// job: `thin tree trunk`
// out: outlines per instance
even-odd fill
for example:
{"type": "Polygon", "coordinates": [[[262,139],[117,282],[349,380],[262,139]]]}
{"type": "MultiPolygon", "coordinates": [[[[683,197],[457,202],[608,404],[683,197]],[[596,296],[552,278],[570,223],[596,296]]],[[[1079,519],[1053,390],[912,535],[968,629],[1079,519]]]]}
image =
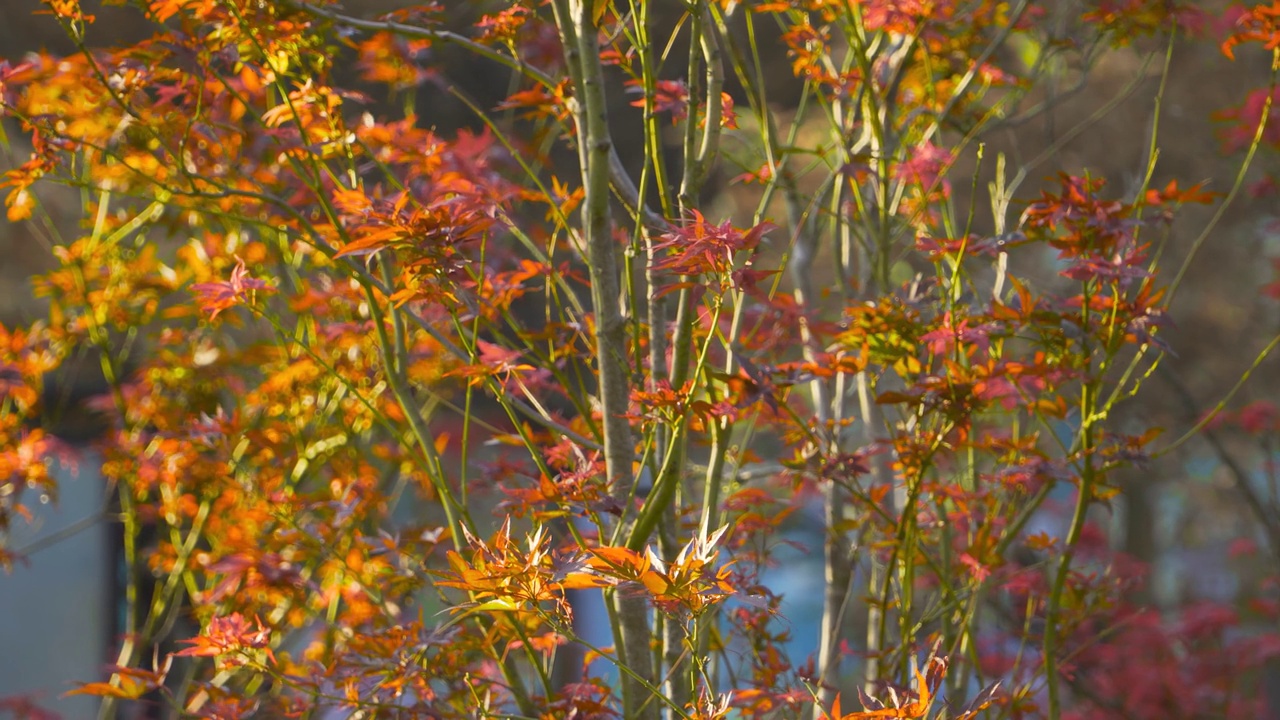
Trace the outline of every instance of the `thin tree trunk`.
{"type": "MultiPolygon", "coordinates": [[[[575,93],[572,105],[584,193],[582,209],[584,241],[587,252],[593,310],[607,481],[614,495],[626,507],[634,492],[634,447],[626,414],[630,397],[630,364],[626,355],[626,327],[619,302],[620,288],[617,255],[610,222],[610,166],[613,147],[608,122],[603,69],[600,59],[598,33],[592,13],[592,3],[585,0],[554,0],[553,7],[575,93]]],[[[657,720],[659,703],[649,695],[654,685],[654,670],[648,645],[649,629],[645,598],[619,593],[614,601],[617,655],[624,668],[621,679],[625,718],[639,720],[657,720]]]]}

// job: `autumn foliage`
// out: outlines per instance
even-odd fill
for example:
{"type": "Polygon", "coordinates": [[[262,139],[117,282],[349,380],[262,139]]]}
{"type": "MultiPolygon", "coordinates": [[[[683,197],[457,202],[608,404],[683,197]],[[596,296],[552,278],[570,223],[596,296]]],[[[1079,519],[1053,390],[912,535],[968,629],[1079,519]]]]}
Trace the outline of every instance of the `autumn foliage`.
{"type": "MultiPolygon", "coordinates": [[[[0,101],[13,144],[31,148],[2,179],[11,223],[41,221],[40,184],[70,184],[84,198],[78,233],[52,247],[57,268],[33,281],[49,315],[25,328],[0,328],[0,561],[24,559],[1,542],[69,451],[40,427],[41,392],[62,360],[87,351],[100,360],[106,391],[90,403],[106,428],[93,446],[113,497],[129,573],[115,663],[73,691],[102,697],[104,717],[671,718],[1260,718],[1262,668],[1280,655],[1279,608],[1204,604],[1162,614],[1138,593],[1148,570],[1109,543],[1104,521],[1127,494],[1119,475],[1182,442],[1142,423],[1116,421],[1169,354],[1170,301],[1212,225],[1183,257],[1163,253],[1184,206],[1228,207],[1252,164],[1280,148],[1272,107],[1280,47],[1280,4],[1237,7],[1157,0],[1064,3],[859,0],[534,1],[420,4],[377,17],[325,0],[131,0],[154,34],[129,47],[101,48],[87,2],[44,0],[79,51],[0,62],[0,101]],[[1270,59],[1273,84],[1219,112],[1221,149],[1241,166],[1238,178],[1156,180],[1158,128],[1138,186],[1061,168],[1011,169],[984,144],[1001,128],[1036,117],[1045,77],[1087,72],[1103,50],[1136,45],[1160,62],[1184,42],[1213,43],[1239,63],[1270,59]],[[811,617],[788,616],[779,568],[807,555],[825,559],[811,617]],[[504,71],[503,100],[489,102],[458,62],[504,71]],[[429,108],[447,99],[474,112],[469,128],[436,128],[429,108]],[[792,632],[816,625],[817,646],[798,650],[792,632]],[[783,113],[774,94],[799,98],[783,113]]],[[[1280,421],[1239,410],[1203,424],[1280,421]]]]}

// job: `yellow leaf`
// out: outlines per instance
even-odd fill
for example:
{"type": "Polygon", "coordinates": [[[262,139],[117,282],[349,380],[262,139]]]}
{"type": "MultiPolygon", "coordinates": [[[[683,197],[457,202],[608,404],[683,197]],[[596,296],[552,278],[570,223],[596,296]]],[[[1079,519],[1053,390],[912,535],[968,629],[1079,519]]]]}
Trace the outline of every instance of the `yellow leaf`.
{"type": "Polygon", "coordinates": [[[475,606],[473,610],[479,612],[509,612],[518,610],[519,608],[513,601],[507,598],[496,598],[475,606]]]}

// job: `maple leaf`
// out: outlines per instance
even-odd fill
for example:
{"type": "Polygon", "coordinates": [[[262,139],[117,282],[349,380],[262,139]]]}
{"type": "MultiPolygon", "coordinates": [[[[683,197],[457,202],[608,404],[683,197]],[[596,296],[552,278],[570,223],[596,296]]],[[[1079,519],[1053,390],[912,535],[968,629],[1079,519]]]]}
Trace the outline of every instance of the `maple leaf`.
{"type": "Polygon", "coordinates": [[[1236,423],[1247,433],[1255,435],[1267,432],[1273,432],[1280,423],[1280,410],[1270,402],[1262,401],[1256,401],[1241,408],[1236,415],[1236,423]]]}
{"type": "Polygon", "coordinates": [[[568,94],[568,84],[565,80],[551,90],[543,86],[537,86],[533,88],[512,93],[496,108],[506,110],[519,110],[525,119],[552,118],[563,121],[567,119],[570,113],[567,100],[568,94]]]}
{"type": "Polygon", "coordinates": [[[473,385],[480,384],[485,378],[496,377],[501,378],[504,382],[516,376],[536,370],[535,366],[517,362],[523,353],[517,349],[511,349],[483,340],[477,339],[476,344],[479,351],[476,363],[450,371],[447,375],[469,378],[469,383],[473,385]]]}
{"type": "Polygon", "coordinates": [[[232,270],[230,278],[226,282],[201,283],[191,286],[191,291],[199,296],[202,311],[210,312],[210,320],[215,319],[223,311],[243,302],[251,302],[255,291],[271,292],[273,288],[266,282],[249,276],[244,261],[237,256],[237,265],[232,270]]]}
{"type": "Polygon", "coordinates": [[[947,669],[947,661],[936,654],[937,647],[925,662],[926,672],[915,669],[914,674],[916,683],[915,700],[909,699],[909,694],[899,692],[890,688],[890,700],[888,704],[867,695],[859,687],[859,693],[865,710],[841,715],[840,698],[837,694],[830,713],[825,716],[830,720],[872,720],[876,718],[926,719],[936,697],[936,692],[945,676],[947,669]]]}
{"type": "Polygon", "coordinates": [[[976,348],[984,354],[989,350],[991,334],[1000,327],[994,323],[973,323],[970,318],[963,317],[957,318],[949,311],[944,315],[938,328],[920,336],[920,341],[926,345],[931,353],[938,355],[945,355],[960,347],[967,351],[971,348],[976,348]]]}
{"type": "Polygon", "coordinates": [[[1273,148],[1280,139],[1280,122],[1275,111],[1267,111],[1268,105],[1275,107],[1280,97],[1280,87],[1273,90],[1257,89],[1250,92],[1241,104],[1234,108],[1217,111],[1213,116],[1215,120],[1230,124],[1219,131],[1222,142],[1222,150],[1227,153],[1237,152],[1250,146],[1266,112],[1267,123],[1263,130],[1262,143],[1273,148]]]}
{"type": "Polygon", "coordinates": [[[384,83],[396,89],[412,88],[435,78],[438,71],[421,67],[430,49],[430,40],[422,39],[411,40],[395,36],[390,32],[377,33],[359,44],[360,59],[359,64],[365,78],[370,81],[384,83]]]}
{"type": "Polygon", "coordinates": [[[1203,190],[1205,182],[1198,183],[1189,188],[1179,189],[1177,180],[1175,179],[1169,182],[1163,190],[1149,189],[1145,196],[1147,204],[1155,205],[1169,203],[1194,203],[1207,204],[1212,202],[1222,194],[1203,190]]]}
{"type": "Polygon", "coordinates": [[[210,621],[203,634],[195,638],[179,641],[192,646],[175,653],[176,656],[217,657],[235,653],[242,653],[247,650],[264,650],[267,656],[274,662],[275,658],[269,647],[271,632],[256,618],[252,624],[239,613],[233,613],[227,616],[214,618],[210,621]]]}
{"type": "Polygon", "coordinates": [[[6,712],[10,716],[24,720],[62,720],[63,715],[46,710],[38,705],[31,694],[24,695],[12,695],[0,698],[0,712],[6,712]]]}
{"type": "MultiPolygon", "coordinates": [[[[929,142],[927,142],[912,149],[909,158],[896,166],[893,172],[894,179],[906,183],[915,183],[927,190],[933,188],[939,183],[943,172],[952,159],[952,153],[929,142]]],[[[949,183],[941,181],[944,196],[949,195],[949,183]]]]}
{"type": "MultiPolygon", "coordinates": [[[[655,113],[671,112],[673,124],[686,118],[688,113],[689,93],[686,83],[681,80],[658,80],[654,82],[653,104],[655,113]]],[[[632,80],[627,82],[629,92],[644,94],[644,86],[637,80],[632,80]]],[[[631,106],[643,108],[647,101],[642,98],[631,102],[631,106]]]]}
{"type": "Polygon", "coordinates": [[[767,184],[773,180],[774,174],[773,167],[769,162],[765,162],[755,171],[748,171],[731,178],[729,182],[732,184],[741,183],[752,183],[767,184]]]}
{"type": "Polygon", "coordinates": [[[633,388],[631,392],[631,402],[637,407],[637,411],[628,416],[650,422],[671,421],[683,417],[689,408],[689,394],[693,383],[688,382],[679,389],[674,389],[666,379],[655,382],[652,390],[644,390],[640,388],[633,388]]]}
{"type": "Polygon", "coordinates": [[[30,159],[19,167],[5,172],[0,181],[0,187],[12,187],[6,198],[7,216],[9,221],[15,222],[29,218],[36,204],[36,199],[30,190],[31,185],[54,168],[53,160],[38,153],[33,153],[30,159]]]}
{"type": "Polygon", "coordinates": [[[1004,236],[998,237],[981,237],[974,235],[970,235],[964,238],[937,238],[922,234],[916,241],[916,249],[926,254],[931,261],[937,261],[945,257],[965,255],[996,257],[1006,244],[1004,236]]]}
{"type": "Polygon", "coordinates": [[[1235,60],[1235,49],[1238,45],[1249,42],[1257,42],[1263,44],[1266,49],[1271,50],[1280,45],[1280,2],[1274,2],[1270,5],[1259,3],[1250,9],[1241,13],[1234,22],[1235,31],[1222,42],[1220,48],[1223,54],[1231,60],[1235,60]]]}
{"type": "Polygon", "coordinates": [[[484,30],[479,42],[503,44],[514,43],[519,32],[533,15],[530,8],[520,5],[514,5],[497,13],[483,16],[480,21],[476,23],[476,28],[484,30]]]}
{"type": "MultiPolygon", "coordinates": [[[[763,222],[744,231],[734,227],[727,221],[718,225],[708,222],[700,212],[693,209],[690,220],[664,236],[654,247],[655,251],[661,251],[666,255],[655,260],[652,265],[653,269],[666,271],[682,275],[697,275],[705,273],[730,273],[735,269],[734,258],[737,253],[754,251],[766,233],[775,227],[771,223],[763,222]]],[[[742,277],[743,282],[753,281],[751,277],[742,277]]]]}
{"type": "Polygon", "coordinates": [[[162,669],[154,671],[120,666],[110,666],[113,678],[119,678],[114,682],[98,682],[82,683],[75,689],[64,693],[64,697],[79,695],[86,695],[134,700],[147,693],[162,687],[168,670],[167,664],[162,669]]]}

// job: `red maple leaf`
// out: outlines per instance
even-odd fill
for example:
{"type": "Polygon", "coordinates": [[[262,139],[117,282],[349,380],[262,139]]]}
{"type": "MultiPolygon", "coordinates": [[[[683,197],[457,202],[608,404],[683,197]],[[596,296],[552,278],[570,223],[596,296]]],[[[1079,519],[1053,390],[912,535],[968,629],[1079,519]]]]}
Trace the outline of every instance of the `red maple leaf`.
{"type": "Polygon", "coordinates": [[[237,256],[237,264],[226,282],[202,283],[193,285],[190,290],[197,294],[203,311],[211,312],[210,319],[215,319],[219,313],[241,302],[251,300],[253,292],[258,290],[269,291],[273,290],[267,282],[249,276],[244,261],[237,256]]]}
{"type": "Polygon", "coordinates": [[[230,615],[212,619],[202,635],[195,638],[181,641],[192,646],[174,654],[181,656],[213,657],[250,650],[265,650],[267,656],[274,662],[274,657],[269,647],[271,633],[256,617],[252,625],[238,612],[230,615]]]}

